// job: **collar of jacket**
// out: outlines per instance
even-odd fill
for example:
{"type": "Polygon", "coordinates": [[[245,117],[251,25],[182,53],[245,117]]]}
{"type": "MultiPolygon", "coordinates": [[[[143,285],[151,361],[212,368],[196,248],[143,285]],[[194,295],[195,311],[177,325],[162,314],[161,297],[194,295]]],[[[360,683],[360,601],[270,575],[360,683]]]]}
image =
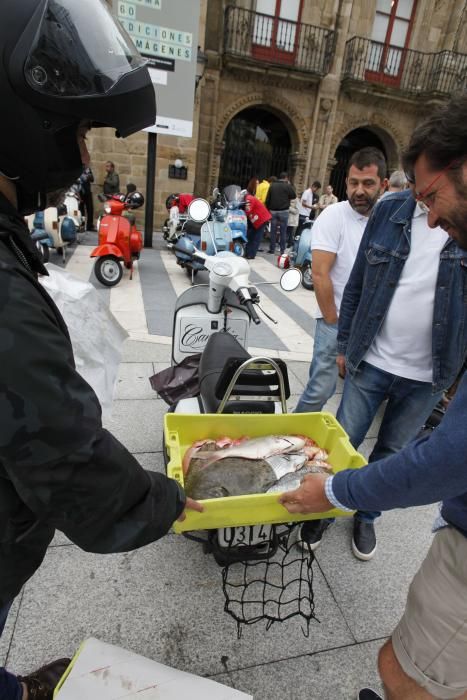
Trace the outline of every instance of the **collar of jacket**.
{"type": "Polygon", "coordinates": [[[401,192],[393,193],[384,198],[383,202],[388,206],[393,205],[394,212],[390,217],[391,222],[399,224],[405,224],[411,221],[416,205],[416,201],[409,190],[401,192]]]}
{"type": "Polygon", "coordinates": [[[42,275],[48,275],[48,271],[40,259],[36,248],[31,238],[26,224],[23,218],[4,195],[0,192],[0,240],[3,240],[11,249],[10,237],[24,255],[33,272],[42,275]]]}

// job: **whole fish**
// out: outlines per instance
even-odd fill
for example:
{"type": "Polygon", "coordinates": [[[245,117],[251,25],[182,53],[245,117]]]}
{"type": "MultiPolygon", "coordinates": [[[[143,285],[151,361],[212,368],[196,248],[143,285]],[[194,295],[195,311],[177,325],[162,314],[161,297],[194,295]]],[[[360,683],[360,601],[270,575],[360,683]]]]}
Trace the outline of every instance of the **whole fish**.
{"type": "Polygon", "coordinates": [[[266,460],[260,459],[246,459],[242,457],[225,457],[227,458],[215,461],[206,466],[196,458],[191,462],[184,486],[186,495],[197,500],[260,493],[266,491],[277,479],[274,470],[266,460]]]}
{"type": "Polygon", "coordinates": [[[280,453],[297,452],[305,446],[306,438],[297,435],[279,436],[272,435],[268,436],[254,438],[244,441],[240,444],[213,451],[206,450],[199,450],[196,454],[196,459],[206,459],[206,467],[213,462],[232,457],[239,457],[253,460],[266,458],[280,453]]]}

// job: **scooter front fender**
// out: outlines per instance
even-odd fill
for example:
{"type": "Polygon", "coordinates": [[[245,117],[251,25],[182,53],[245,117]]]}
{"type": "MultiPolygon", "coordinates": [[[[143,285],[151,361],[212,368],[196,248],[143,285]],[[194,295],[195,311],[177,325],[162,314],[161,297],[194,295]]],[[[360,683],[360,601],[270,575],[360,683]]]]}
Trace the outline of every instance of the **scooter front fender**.
{"type": "Polygon", "coordinates": [[[91,253],[89,257],[101,257],[111,255],[123,260],[124,258],[121,251],[117,246],[110,244],[105,244],[97,246],[91,253]]]}

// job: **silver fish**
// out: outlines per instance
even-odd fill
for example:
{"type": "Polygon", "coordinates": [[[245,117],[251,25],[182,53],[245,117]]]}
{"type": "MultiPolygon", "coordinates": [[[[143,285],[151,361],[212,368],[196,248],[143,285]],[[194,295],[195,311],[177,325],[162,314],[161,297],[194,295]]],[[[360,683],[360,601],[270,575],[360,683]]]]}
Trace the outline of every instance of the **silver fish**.
{"type": "Polygon", "coordinates": [[[307,465],[296,471],[288,473],[267,489],[267,493],[280,493],[294,490],[299,488],[304,476],[311,473],[323,473],[330,474],[330,467],[327,468],[320,465],[315,465],[309,466],[307,465]]]}
{"type": "Polygon", "coordinates": [[[202,459],[206,457],[206,466],[212,462],[232,457],[240,457],[248,459],[264,459],[273,455],[290,452],[296,452],[302,449],[305,445],[306,439],[300,436],[292,435],[282,436],[278,435],[276,436],[272,435],[245,440],[241,444],[213,451],[208,451],[201,450],[196,453],[196,458],[202,459]]]}

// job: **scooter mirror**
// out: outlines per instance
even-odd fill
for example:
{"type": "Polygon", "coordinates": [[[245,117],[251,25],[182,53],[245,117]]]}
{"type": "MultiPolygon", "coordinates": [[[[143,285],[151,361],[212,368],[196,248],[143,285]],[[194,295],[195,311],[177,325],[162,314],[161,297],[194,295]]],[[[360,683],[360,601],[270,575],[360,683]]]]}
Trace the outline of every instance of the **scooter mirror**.
{"type": "Polygon", "coordinates": [[[193,199],[189,205],[188,210],[188,214],[189,218],[196,222],[202,222],[206,221],[209,217],[211,209],[209,204],[207,200],[201,198],[193,199]]]}
{"type": "Polygon", "coordinates": [[[302,274],[300,270],[296,268],[293,268],[288,270],[283,273],[280,279],[280,284],[281,288],[285,291],[292,291],[296,289],[300,284],[302,279],[302,274]]]}
{"type": "Polygon", "coordinates": [[[212,195],[214,199],[215,198],[220,194],[220,191],[218,187],[214,187],[212,195]]]}

